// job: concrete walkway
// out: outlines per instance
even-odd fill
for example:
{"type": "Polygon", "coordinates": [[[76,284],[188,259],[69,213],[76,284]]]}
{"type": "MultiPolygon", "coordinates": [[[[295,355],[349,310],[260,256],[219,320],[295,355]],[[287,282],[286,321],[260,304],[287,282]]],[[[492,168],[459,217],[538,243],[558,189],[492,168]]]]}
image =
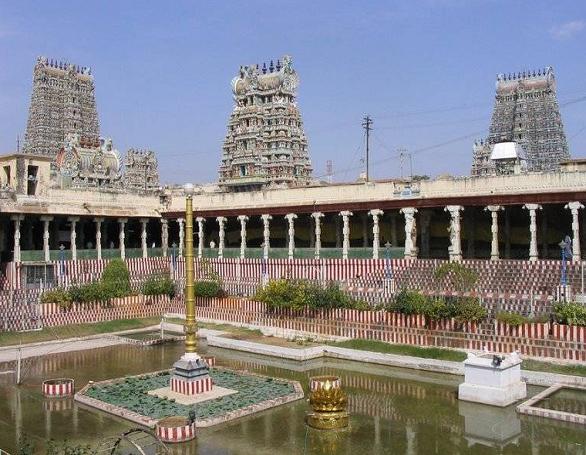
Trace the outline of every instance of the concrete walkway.
{"type": "MultiPolygon", "coordinates": [[[[42,356],[51,354],[78,351],[106,347],[116,345],[129,343],[129,341],[120,335],[152,330],[159,330],[159,325],[104,334],[95,335],[34,343],[24,344],[21,348],[21,355],[22,359],[42,356]]],[[[19,345],[12,345],[5,347],[0,347],[0,363],[13,361],[17,359],[19,345]]]]}

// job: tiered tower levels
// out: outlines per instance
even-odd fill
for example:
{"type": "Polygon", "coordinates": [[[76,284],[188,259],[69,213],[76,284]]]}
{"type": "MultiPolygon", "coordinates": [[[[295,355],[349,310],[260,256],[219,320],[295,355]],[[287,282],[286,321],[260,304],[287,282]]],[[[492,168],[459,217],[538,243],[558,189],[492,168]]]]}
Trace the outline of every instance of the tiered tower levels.
{"type": "Polygon", "coordinates": [[[53,61],[43,57],[39,57],[34,68],[32,94],[24,146],[25,153],[55,157],[63,146],[66,136],[71,133],[77,135],[95,143],[99,141],[99,126],[95,98],[93,77],[89,68],[81,67],[68,63],[53,61]]]}
{"type": "Polygon", "coordinates": [[[495,103],[488,138],[475,144],[472,169],[472,176],[478,176],[495,174],[495,166],[490,160],[491,149],[493,144],[506,141],[519,143],[527,155],[527,171],[556,171],[559,167],[559,163],[570,158],[569,151],[557,100],[556,85],[553,69],[549,67],[542,70],[505,75],[497,75],[495,103]]]}
{"type": "Polygon", "coordinates": [[[275,64],[271,61],[269,65],[263,64],[262,70],[258,65],[240,67],[239,75],[231,81],[235,105],[228,124],[228,130],[224,143],[222,160],[219,172],[219,181],[223,187],[234,190],[250,189],[271,186],[296,186],[308,184],[311,179],[312,168],[309,157],[307,143],[299,110],[296,101],[296,91],[299,84],[299,78],[292,66],[291,58],[286,56],[275,64]]]}

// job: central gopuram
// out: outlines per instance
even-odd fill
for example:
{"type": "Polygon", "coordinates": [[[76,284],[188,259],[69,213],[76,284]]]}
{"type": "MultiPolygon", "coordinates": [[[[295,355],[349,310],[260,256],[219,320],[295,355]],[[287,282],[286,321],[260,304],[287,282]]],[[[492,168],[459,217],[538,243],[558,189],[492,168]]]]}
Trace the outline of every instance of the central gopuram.
{"type": "Polygon", "coordinates": [[[184,189],[186,197],[185,248],[185,301],[186,307],[185,338],[185,353],[173,366],[174,370],[170,380],[170,388],[172,392],[190,396],[211,391],[213,387],[208,365],[197,353],[197,331],[195,315],[194,271],[193,250],[193,204],[192,200],[194,189],[193,184],[186,184],[184,189]]]}
{"type": "Polygon", "coordinates": [[[267,187],[285,187],[305,185],[311,182],[312,169],[309,157],[307,141],[296,99],[299,78],[292,66],[292,61],[289,56],[285,56],[275,64],[272,60],[268,66],[251,65],[241,67],[238,76],[231,81],[235,104],[228,124],[228,128],[223,147],[223,154],[219,172],[219,184],[224,190],[231,191],[256,190],[267,187]]]}

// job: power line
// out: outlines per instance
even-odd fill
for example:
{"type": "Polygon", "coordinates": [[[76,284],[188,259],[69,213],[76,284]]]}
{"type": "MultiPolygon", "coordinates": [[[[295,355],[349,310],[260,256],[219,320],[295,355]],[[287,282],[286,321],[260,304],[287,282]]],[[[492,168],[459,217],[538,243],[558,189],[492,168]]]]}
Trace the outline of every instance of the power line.
{"type": "MultiPolygon", "coordinates": [[[[431,150],[462,141],[463,140],[473,138],[486,133],[487,129],[485,129],[462,136],[459,136],[440,143],[435,144],[414,150],[410,153],[413,155],[431,150]]],[[[394,153],[392,156],[378,160],[373,162],[375,164],[382,164],[390,161],[396,159],[400,158],[399,154],[394,153]]],[[[359,167],[351,167],[344,169],[340,170],[337,174],[361,169],[360,165],[359,167]]],[[[319,176],[316,178],[323,178],[323,176],[319,176]]]]}

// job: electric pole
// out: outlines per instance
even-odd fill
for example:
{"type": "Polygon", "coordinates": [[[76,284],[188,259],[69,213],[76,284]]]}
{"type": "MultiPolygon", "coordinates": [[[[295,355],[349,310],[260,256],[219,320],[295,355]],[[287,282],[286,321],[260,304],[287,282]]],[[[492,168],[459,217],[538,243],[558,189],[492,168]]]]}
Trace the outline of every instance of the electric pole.
{"type": "Polygon", "coordinates": [[[362,127],[365,129],[366,135],[366,182],[369,182],[369,137],[373,122],[370,116],[366,115],[363,119],[362,127]]]}

